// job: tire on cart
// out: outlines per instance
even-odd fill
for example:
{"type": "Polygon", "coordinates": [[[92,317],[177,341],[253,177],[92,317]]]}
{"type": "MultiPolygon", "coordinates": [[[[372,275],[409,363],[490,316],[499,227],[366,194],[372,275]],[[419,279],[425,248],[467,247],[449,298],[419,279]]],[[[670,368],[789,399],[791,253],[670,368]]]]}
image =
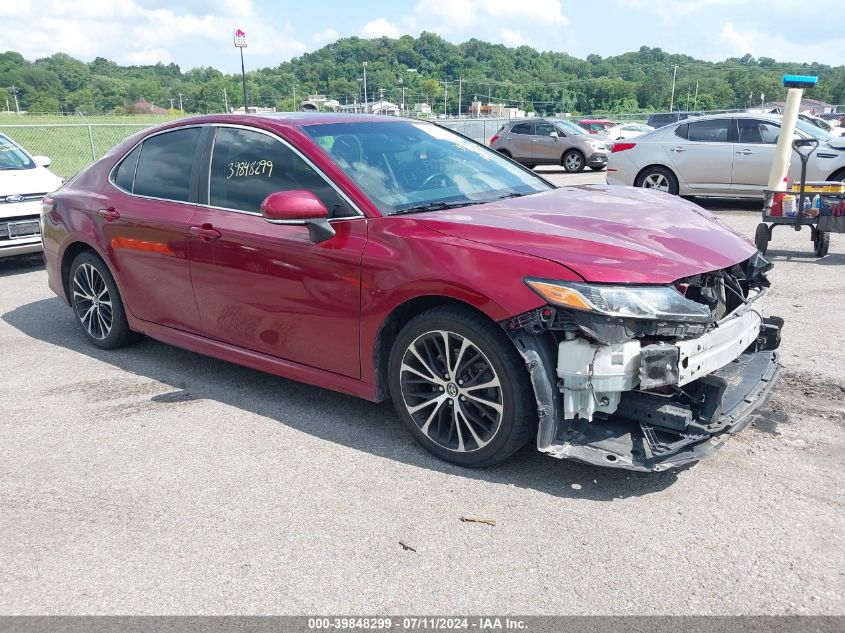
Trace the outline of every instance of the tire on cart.
{"type": "Polygon", "coordinates": [[[814,233],[814,240],[813,238],[815,256],[819,257],[823,257],[829,252],[830,232],[816,230],[814,233]]]}
{"type": "Polygon", "coordinates": [[[757,248],[762,254],[766,253],[770,237],[769,226],[765,223],[759,223],[756,229],[754,241],[757,248]]]}

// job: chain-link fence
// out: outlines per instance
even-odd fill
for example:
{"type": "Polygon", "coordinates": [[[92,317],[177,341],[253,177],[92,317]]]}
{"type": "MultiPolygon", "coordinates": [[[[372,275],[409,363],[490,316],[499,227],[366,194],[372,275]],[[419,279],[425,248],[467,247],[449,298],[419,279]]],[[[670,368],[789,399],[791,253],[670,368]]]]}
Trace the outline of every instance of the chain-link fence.
{"type": "Polygon", "coordinates": [[[0,118],[0,133],[8,137],[26,149],[30,154],[48,156],[51,161],[50,170],[57,175],[66,179],[101,157],[112,148],[128,137],[161,121],[138,120],[128,117],[110,117],[106,120],[88,119],[80,116],[74,117],[4,117],[0,118]]]}

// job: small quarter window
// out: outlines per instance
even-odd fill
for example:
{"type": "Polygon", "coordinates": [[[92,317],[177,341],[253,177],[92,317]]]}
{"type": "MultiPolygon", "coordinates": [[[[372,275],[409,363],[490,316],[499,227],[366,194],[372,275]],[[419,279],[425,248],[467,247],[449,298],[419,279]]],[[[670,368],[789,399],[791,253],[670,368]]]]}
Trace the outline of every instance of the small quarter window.
{"type": "Polygon", "coordinates": [[[132,193],[133,189],[135,173],[141,148],[139,144],[125,157],[115,171],[113,181],[115,185],[127,192],[132,193]]]}

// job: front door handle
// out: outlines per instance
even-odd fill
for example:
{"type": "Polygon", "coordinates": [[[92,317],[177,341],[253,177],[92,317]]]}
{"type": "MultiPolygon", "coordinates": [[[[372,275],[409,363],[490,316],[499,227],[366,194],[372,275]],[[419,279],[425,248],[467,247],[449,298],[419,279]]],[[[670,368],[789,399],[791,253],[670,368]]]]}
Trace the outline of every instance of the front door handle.
{"type": "Polygon", "coordinates": [[[686,151],[685,148],[681,147],[674,147],[669,149],[673,152],[680,153],[686,151]]]}
{"type": "Polygon", "coordinates": [[[743,150],[735,152],[740,155],[746,155],[744,156],[752,155],[755,153],[754,152],[750,150],[746,149],[743,150]]]}
{"type": "Polygon", "coordinates": [[[192,236],[197,237],[204,242],[208,242],[219,238],[222,236],[221,232],[216,229],[209,223],[205,223],[201,225],[190,226],[189,231],[192,236]]]}
{"type": "Polygon", "coordinates": [[[120,218],[120,214],[117,210],[112,207],[105,209],[100,209],[96,212],[100,217],[104,218],[107,222],[111,222],[115,220],[120,218]]]}

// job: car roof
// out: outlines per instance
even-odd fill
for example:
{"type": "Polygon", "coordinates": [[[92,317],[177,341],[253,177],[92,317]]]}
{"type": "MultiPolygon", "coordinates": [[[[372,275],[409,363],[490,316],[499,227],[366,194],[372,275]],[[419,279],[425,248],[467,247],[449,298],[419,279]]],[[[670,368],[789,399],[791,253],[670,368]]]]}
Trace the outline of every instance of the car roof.
{"type": "Polygon", "coordinates": [[[191,116],[171,121],[160,127],[170,127],[194,124],[213,123],[229,123],[244,124],[261,122],[265,123],[271,122],[298,127],[321,124],[363,122],[395,122],[400,121],[407,122],[424,123],[424,121],[395,116],[354,113],[293,112],[275,112],[273,113],[227,114],[223,113],[191,116]]]}

